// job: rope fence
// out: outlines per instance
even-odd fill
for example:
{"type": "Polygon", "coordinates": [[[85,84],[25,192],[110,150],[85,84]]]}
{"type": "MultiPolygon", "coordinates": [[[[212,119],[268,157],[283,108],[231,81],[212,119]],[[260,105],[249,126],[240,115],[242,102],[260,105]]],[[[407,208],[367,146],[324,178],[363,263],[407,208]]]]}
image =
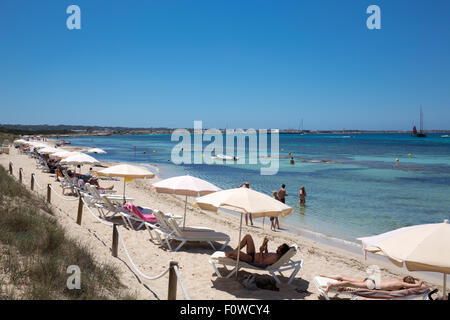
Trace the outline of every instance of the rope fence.
{"type": "Polygon", "coordinates": [[[34,174],[33,173],[34,177],[34,181],[36,185],[38,188],[38,189],[42,190],[45,188],[43,187],[39,184],[37,179],[36,178],[34,174]]]}
{"type": "MultiPolygon", "coordinates": [[[[50,202],[50,189],[59,199],[66,201],[79,201],[79,203],[77,223],[81,225],[81,220],[82,208],[85,207],[91,216],[97,221],[106,226],[113,227],[117,234],[126,256],[134,271],[146,280],[157,280],[169,273],[169,289],[168,298],[169,300],[176,299],[176,283],[174,277],[176,277],[184,295],[185,300],[191,300],[184,286],[179,268],[177,262],[170,262],[170,266],[166,268],[163,272],[155,276],[149,276],[143,273],[136,265],[131,257],[121,233],[117,224],[105,221],[97,216],[86,202],[83,196],[80,195],[76,198],[68,198],[61,195],[55,190],[51,184],[48,184],[46,188],[39,184],[35,174],[32,173],[31,183],[32,185],[32,190],[41,196],[38,191],[33,189],[34,183],[39,190],[47,189],[47,202],[50,202]]],[[[12,176],[17,177],[14,173],[14,165],[11,161],[9,164],[9,171],[12,176]]],[[[18,180],[23,184],[23,169],[20,167],[18,180]]],[[[115,244],[114,233],[113,234],[113,253],[115,244]]],[[[59,211],[63,212],[64,211],[56,206],[59,211]]]]}
{"type": "MultiPolygon", "coordinates": [[[[169,267],[164,271],[160,274],[152,277],[144,274],[136,265],[131,257],[127,248],[124,240],[118,227],[117,226],[117,231],[119,239],[122,245],[124,251],[129,261],[135,272],[145,279],[150,280],[155,280],[163,277],[166,273],[170,271],[171,267],[169,267]]],[[[85,201],[83,197],[81,197],[83,204],[90,214],[92,216],[101,223],[110,227],[114,227],[114,223],[109,223],[104,221],[94,214],[88,205],[85,201]]],[[[177,265],[173,266],[175,271],[177,278],[186,300],[190,299],[183,284],[180,272],[177,265]]]]}
{"type": "MultiPolygon", "coordinates": [[[[184,295],[185,299],[186,300],[190,300],[190,299],[184,287],[179,270],[177,264],[173,264],[160,274],[156,276],[152,277],[146,275],[140,271],[134,263],[128,251],[122,236],[118,227],[117,229],[120,241],[123,247],[125,253],[130,263],[135,271],[144,278],[148,280],[155,280],[160,278],[163,276],[173,268],[174,269],[179,283],[184,295]]],[[[170,291],[169,293],[169,297],[171,295],[170,291]]],[[[169,292],[170,290],[170,284],[169,286],[169,292]]],[[[169,281],[170,283],[170,278],[169,281]]]]}
{"type": "Polygon", "coordinates": [[[54,189],[52,185],[49,185],[50,189],[61,199],[67,201],[76,201],[80,199],[77,198],[67,198],[57,193],[54,189]]]}
{"type": "Polygon", "coordinates": [[[113,227],[114,224],[113,223],[109,223],[100,218],[92,212],[90,208],[86,203],[83,197],[81,197],[82,201],[90,214],[98,221],[103,224],[108,226],[113,227]]]}

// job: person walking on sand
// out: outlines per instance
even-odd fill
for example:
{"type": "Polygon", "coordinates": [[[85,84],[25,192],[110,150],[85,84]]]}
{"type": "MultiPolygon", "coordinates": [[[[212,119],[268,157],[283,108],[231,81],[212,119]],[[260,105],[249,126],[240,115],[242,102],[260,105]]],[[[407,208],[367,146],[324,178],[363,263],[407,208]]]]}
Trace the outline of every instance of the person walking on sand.
{"type": "MultiPolygon", "coordinates": [[[[252,216],[249,214],[245,214],[245,221],[247,226],[248,224],[248,220],[250,217],[251,226],[253,226],[252,216]]],[[[248,183],[247,181],[243,183],[238,186],[238,188],[239,188],[243,187],[251,189],[250,188],[249,181],[248,183]]]]}
{"type": "MultiPolygon", "coordinates": [[[[271,230],[274,231],[276,230],[276,228],[280,229],[278,217],[270,217],[271,225],[271,230]]],[[[279,200],[276,189],[275,191],[274,189],[273,194],[274,199],[279,200]]]]}
{"type": "Polygon", "coordinates": [[[299,191],[299,205],[301,206],[306,204],[306,193],[305,188],[303,185],[299,191]]]}
{"type": "Polygon", "coordinates": [[[279,201],[282,201],[280,202],[285,203],[285,197],[287,196],[285,187],[287,186],[284,184],[283,183],[280,189],[279,188],[278,195],[279,201]]]}

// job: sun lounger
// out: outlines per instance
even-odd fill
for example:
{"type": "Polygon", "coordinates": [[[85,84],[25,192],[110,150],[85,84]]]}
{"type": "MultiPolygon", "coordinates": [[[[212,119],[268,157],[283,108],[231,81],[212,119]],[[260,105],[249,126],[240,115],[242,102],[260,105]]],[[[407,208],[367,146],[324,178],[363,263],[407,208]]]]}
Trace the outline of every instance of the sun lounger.
{"type": "Polygon", "coordinates": [[[429,300],[428,294],[430,293],[430,289],[426,287],[398,290],[393,291],[350,288],[345,287],[337,289],[332,288],[328,291],[328,295],[325,291],[328,283],[334,283],[339,282],[336,280],[319,276],[313,278],[313,283],[321,296],[330,301],[330,295],[331,293],[333,298],[338,298],[341,296],[345,296],[352,300],[356,300],[360,297],[371,299],[398,300],[429,300]]]}
{"type": "MultiPolygon", "coordinates": [[[[96,187],[93,186],[88,183],[85,184],[87,191],[99,201],[104,201],[101,199],[107,198],[110,202],[114,202],[118,205],[122,204],[124,199],[123,195],[121,195],[101,194],[96,187]]],[[[133,198],[125,197],[125,201],[128,202],[135,200],[133,198]]]]}
{"type": "Polygon", "coordinates": [[[115,215],[124,211],[122,205],[115,203],[111,202],[108,197],[101,197],[102,203],[101,202],[102,208],[98,210],[103,214],[105,218],[111,218],[115,216],[115,215]],[[107,215],[104,211],[104,210],[108,210],[106,211],[112,215],[107,215]]]}
{"type": "Polygon", "coordinates": [[[40,164],[40,168],[42,171],[42,172],[46,173],[50,173],[51,170],[50,169],[47,164],[43,159],[40,164]]]}
{"type": "Polygon", "coordinates": [[[81,191],[79,187],[76,185],[78,185],[78,181],[74,178],[69,177],[67,171],[63,170],[62,175],[63,173],[64,179],[64,185],[66,189],[70,189],[75,193],[81,191]]]}
{"type": "Polygon", "coordinates": [[[156,217],[152,214],[153,210],[149,208],[142,208],[142,211],[138,208],[132,203],[125,203],[123,206],[124,210],[120,212],[125,224],[128,222],[128,225],[134,229],[132,221],[140,222],[140,225],[134,230],[139,230],[146,222],[153,224],[157,222],[156,217]]]}
{"type": "MultiPolygon", "coordinates": [[[[155,242],[155,238],[157,238],[160,245],[164,245],[171,250],[170,239],[171,239],[170,235],[174,232],[173,231],[169,224],[167,220],[168,218],[181,219],[183,218],[180,216],[175,216],[171,214],[165,214],[160,211],[156,210],[152,210],[152,213],[157,219],[156,223],[151,223],[145,222],[145,226],[149,233],[152,241],[155,242]],[[155,231],[155,236],[153,236],[153,231],[155,231]]],[[[151,209],[143,207],[144,211],[151,209]]]]}
{"type": "Polygon", "coordinates": [[[64,195],[65,194],[65,190],[70,190],[74,193],[76,193],[76,189],[71,181],[69,181],[64,177],[65,178],[60,178],[60,182],[62,190],[62,194],[64,195]]]}
{"type": "MultiPolygon", "coordinates": [[[[280,284],[282,282],[277,278],[276,272],[283,276],[282,272],[292,270],[292,272],[288,279],[287,283],[290,284],[294,279],[297,274],[303,266],[303,260],[299,260],[295,261],[292,259],[298,251],[297,245],[293,245],[276,263],[263,267],[241,261],[239,261],[239,269],[243,268],[247,269],[263,271],[269,272],[270,275],[274,278],[276,282],[280,284]]],[[[236,273],[236,260],[225,256],[225,252],[217,251],[210,257],[209,261],[218,277],[223,277],[216,266],[219,264],[223,265],[226,270],[226,266],[232,266],[233,268],[226,278],[230,277],[236,273]]]]}
{"type": "Polygon", "coordinates": [[[87,196],[88,196],[92,199],[89,200],[93,203],[96,203],[95,207],[96,206],[101,214],[104,218],[109,218],[113,217],[118,213],[122,212],[124,210],[122,206],[123,205],[115,204],[108,199],[110,198],[105,197],[101,197],[99,193],[97,191],[96,193],[96,188],[92,186],[88,183],[86,183],[85,186],[89,193],[87,196]]]}
{"type": "MultiPolygon", "coordinates": [[[[182,217],[181,216],[177,216],[170,214],[165,214],[158,210],[154,212],[153,212],[162,228],[164,228],[167,230],[171,230],[170,224],[168,220],[170,218],[174,218],[177,222],[179,226],[182,221],[182,217]]],[[[214,230],[209,228],[203,227],[192,226],[190,227],[186,227],[183,229],[182,227],[182,230],[187,231],[193,231],[204,232],[202,231],[210,232],[214,232],[214,230]]]]}
{"type": "Polygon", "coordinates": [[[228,235],[224,233],[212,231],[185,231],[180,228],[174,218],[168,218],[168,227],[171,228],[167,230],[162,228],[156,231],[160,233],[164,238],[164,242],[170,250],[174,251],[178,251],[186,242],[208,242],[215,251],[216,249],[213,242],[217,242],[224,241],[224,243],[219,250],[223,250],[226,246],[229,243],[230,239],[228,235]],[[169,242],[174,241],[180,241],[180,243],[174,250],[169,242]]]}

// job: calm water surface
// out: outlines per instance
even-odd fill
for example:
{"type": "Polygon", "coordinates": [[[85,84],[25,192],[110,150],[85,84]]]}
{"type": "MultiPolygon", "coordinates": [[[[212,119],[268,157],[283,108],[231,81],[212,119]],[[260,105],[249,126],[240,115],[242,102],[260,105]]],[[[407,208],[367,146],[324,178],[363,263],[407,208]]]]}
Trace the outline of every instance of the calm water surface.
{"type": "MultiPolygon", "coordinates": [[[[278,174],[271,176],[261,176],[259,165],[231,165],[225,164],[205,165],[175,165],[168,161],[172,148],[178,143],[170,141],[170,135],[140,135],[76,137],[68,139],[74,145],[104,148],[107,155],[94,155],[99,161],[119,161],[152,166],[163,178],[184,174],[189,174],[209,181],[224,189],[236,187],[243,181],[249,181],[253,189],[269,194],[274,190],[278,190],[282,183],[286,184],[288,195],[285,202],[297,210],[294,214],[281,219],[282,226],[299,227],[330,236],[351,241],[357,237],[377,234],[408,225],[440,222],[450,218],[450,139],[441,138],[441,134],[431,134],[426,138],[416,138],[406,134],[317,135],[293,135],[280,135],[280,168],[278,174]],[[307,203],[305,208],[298,208],[298,190],[304,184],[307,192],[307,203]],[[288,155],[290,151],[295,157],[295,165],[290,165],[288,155]],[[399,164],[394,163],[399,157],[399,164]]],[[[204,142],[203,148],[210,143],[204,142]]]]}

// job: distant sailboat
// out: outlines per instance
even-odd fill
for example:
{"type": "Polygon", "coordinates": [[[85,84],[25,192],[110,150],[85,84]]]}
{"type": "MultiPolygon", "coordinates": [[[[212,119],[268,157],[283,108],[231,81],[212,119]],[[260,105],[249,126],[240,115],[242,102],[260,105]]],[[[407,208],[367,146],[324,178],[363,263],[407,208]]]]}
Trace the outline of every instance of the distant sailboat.
{"type": "Polygon", "coordinates": [[[422,108],[420,108],[420,129],[418,132],[415,124],[413,127],[412,136],[419,137],[426,137],[426,135],[423,131],[423,115],[422,108]]]}
{"type": "Polygon", "coordinates": [[[304,135],[303,124],[303,119],[301,119],[301,131],[299,126],[299,133],[300,135],[304,135]]]}

